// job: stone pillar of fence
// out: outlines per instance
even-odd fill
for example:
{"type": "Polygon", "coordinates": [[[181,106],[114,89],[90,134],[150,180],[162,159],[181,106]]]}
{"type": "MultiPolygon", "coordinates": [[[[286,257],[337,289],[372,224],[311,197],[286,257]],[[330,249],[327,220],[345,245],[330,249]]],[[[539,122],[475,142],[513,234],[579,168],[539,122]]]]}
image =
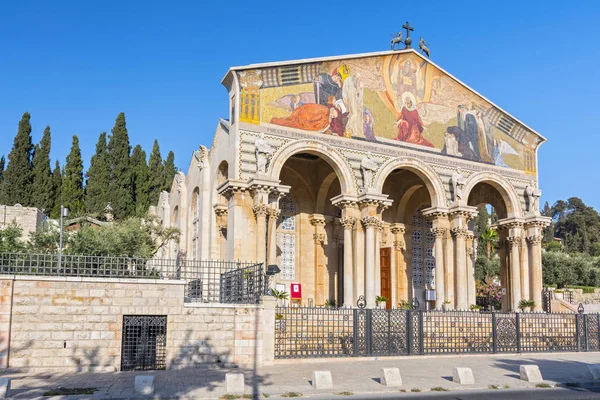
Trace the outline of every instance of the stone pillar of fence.
{"type": "Polygon", "coordinates": [[[263,363],[267,364],[272,363],[275,358],[275,325],[277,300],[271,296],[263,296],[262,300],[263,304],[262,321],[263,336],[262,351],[262,357],[263,363]]]}

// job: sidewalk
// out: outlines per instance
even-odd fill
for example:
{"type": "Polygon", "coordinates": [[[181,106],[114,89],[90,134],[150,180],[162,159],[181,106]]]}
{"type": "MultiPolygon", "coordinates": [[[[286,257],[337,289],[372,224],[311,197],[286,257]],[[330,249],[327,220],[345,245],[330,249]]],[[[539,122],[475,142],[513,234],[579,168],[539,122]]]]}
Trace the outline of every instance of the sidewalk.
{"type": "Polygon", "coordinates": [[[519,380],[519,364],[538,364],[545,381],[553,385],[570,383],[591,382],[592,378],[588,371],[588,364],[600,363],[600,353],[558,353],[552,354],[458,356],[426,357],[387,357],[376,360],[341,359],[313,361],[309,360],[280,360],[274,365],[263,367],[255,374],[249,369],[192,368],[167,371],[57,374],[53,373],[2,373],[0,377],[11,378],[11,398],[31,398],[40,397],[49,390],[61,387],[70,388],[97,388],[93,395],[68,396],[71,398],[136,398],[133,388],[134,376],[143,374],[155,376],[155,397],[172,398],[216,399],[225,394],[224,380],[226,372],[244,372],[246,379],[246,394],[256,392],[274,398],[289,392],[299,393],[306,397],[339,397],[367,393],[398,393],[405,390],[407,396],[416,394],[410,390],[426,391],[439,387],[454,391],[479,389],[494,390],[490,385],[496,385],[500,390],[526,388],[532,388],[536,385],[519,380]],[[386,388],[378,382],[381,367],[399,367],[404,385],[399,388],[386,388]],[[330,370],[333,378],[333,389],[315,390],[310,384],[312,370],[330,370]],[[469,367],[473,370],[476,384],[462,386],[452,382],[453,367],[469,367]]]}

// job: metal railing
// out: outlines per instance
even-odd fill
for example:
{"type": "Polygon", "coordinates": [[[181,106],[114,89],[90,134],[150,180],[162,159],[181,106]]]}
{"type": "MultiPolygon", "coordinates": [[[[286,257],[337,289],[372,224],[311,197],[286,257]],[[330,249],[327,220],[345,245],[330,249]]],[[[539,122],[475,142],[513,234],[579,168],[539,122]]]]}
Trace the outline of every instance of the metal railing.
{"type": "Polygon", "coordinates": [[[600,314],[558,314],[530,313],[411,311],[405,310],[309,308],[277,307],[275,321],[275,358],[299,358],[452,354],[546,352],[571,351],[600,351],[600,314]]]}
{"type": "Polygon", "coordinates": [[[171,259],[153,259],[107,256],[73,255],[63,254],[60,263],[58,254],[0,253],[0,274],[17,275],[112,278],[127,279],[168,279],[185,281],[185,302],[248,304],[258,304],[266,289],[266,278],[263,264],[247,262],[200,260],[188,260],[183,257],[171,259]]]}

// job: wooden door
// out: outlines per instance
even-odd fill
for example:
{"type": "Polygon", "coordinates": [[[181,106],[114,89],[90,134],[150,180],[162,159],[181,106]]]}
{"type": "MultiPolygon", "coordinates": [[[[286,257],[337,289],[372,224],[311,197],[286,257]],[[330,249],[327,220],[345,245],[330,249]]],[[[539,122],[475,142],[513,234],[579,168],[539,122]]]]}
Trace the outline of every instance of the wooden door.
{"type": "Polygon", "coordinates": [[[391,248],[380,248],[380,265],[381,287],[381,296],[387,297],[386,308],[390,310],[392,306],[392,302],[391,298],[392,294],[391,273],[391,248]]]}

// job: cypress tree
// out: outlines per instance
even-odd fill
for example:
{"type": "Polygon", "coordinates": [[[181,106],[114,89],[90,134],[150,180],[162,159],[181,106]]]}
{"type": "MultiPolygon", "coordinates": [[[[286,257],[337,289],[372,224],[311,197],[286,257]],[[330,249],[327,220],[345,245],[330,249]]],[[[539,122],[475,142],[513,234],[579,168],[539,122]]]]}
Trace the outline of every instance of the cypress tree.
{"type": "Polygon", "coordinates": [[[83,213],[84,209],[83,197],[84,193],[83,188],[83,166],[78,137],[74,134],[71,150],[66,160],[65,171],[64,178],[62,182],[62,189],[61,198],[64,206],[68,208],[75,215],[79,215],[83,213]]]}
{"type": "Polygon", "coordinates": [[[164,164],[163,179],[163,190],[170,190],[172,185],[173,179],[177,172],[177,170],[174,164],[174,155],[173,151],[170,151],[166,159],[164,164]]]}
{"type": "Polygon", "coordinates": [[[88,214],[100,215],[110,201],[109,182],[110,173],[108,155],[107,151],[106,132],[100,134],[96,147],[96,151],[91,160],[90,167],[86,175],[87,180],[85,190],[85,207],[88,214]]]}
{"type": "Polygon", "coordinates": [[[18,131],[15,137],[12,149],[8,156],[8,165],[3,175],[4,182],[2,199],[5,204],[12,205],[18,203],[28,207],[31,203],[32,177],[32,165],[31,161],[33,149],[31,134],[30,114],[26,111],[23,115],[18,127],[18,131]]]}
{"type": "Polygon", "coordinates": [[[148,174],[149,174],[148,181],[148,187],[149,203],[152,205],[156,205],[158,201],[160,193],[163,188],[163,172],[164,168],[159,146],[158,142],[156,139],[149,159],[148,174]]]}
{"type": "Polygon", "coordinates": [[[5,166],[5,157],[3,154],[0,158],[0,185],[3,181],[3,178],[5,166]]]}
{"type": "Polygon", "coordinates": [[[51,134],[49,125],[44,130],[43,136],[39,144],[35,146],[32,164],[33,164],[33,174],[32,195],[31,204],[35,207],[43,209],[46,214],[51,211],[54,205],[55,198],[55,194],[53,190],[52,175],[50,164],[51,134]]]}
{"type": "Polygon", "coordinates": [[[117,116],[108,144],[108,151],[110,167],[110,201],[116,218],[124,218],[132,215],[134,210],[133,203],[133,188],[132,175],[130,167],[130,147],[124,112],[117,116]]]}
{"type": "Polygon", "coordinates": [[[52,180],[54,195],[54,205],[50,213],[51,218],[60,218],[60,208],[62,201],[62,190],[63,170],[62,172],[58,159],[55,163],[55,167],[52,174],[52,180]]]}
{"type": "Polygon", "coordinates": [[[135,210],[136,215],[143,216],[148,210],[149,205],[148,196],[148,167],[146,161],[146,154],[140,145],[137,145],[132,152],[131,161],[131,167],[133,174],[135,205],[136,209],[135,210]]]}

